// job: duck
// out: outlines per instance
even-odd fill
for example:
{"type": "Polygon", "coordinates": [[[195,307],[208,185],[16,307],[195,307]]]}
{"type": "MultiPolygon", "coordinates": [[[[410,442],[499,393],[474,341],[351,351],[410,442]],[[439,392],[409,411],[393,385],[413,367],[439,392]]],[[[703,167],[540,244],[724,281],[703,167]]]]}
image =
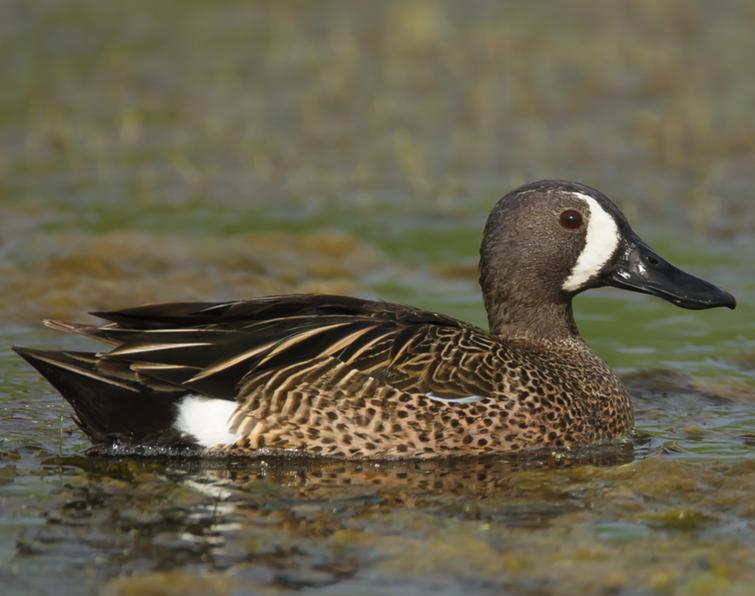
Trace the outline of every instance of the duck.
{"type": "Polygon", "coordinates": [[[496,202],[485,224],[480,252],[479,279],[488,321],[487,330],[444,314],[388,302],[335,295],[287,294],[223,302],[163,303],[92,314],[104,321],[97,325],[48,320],[43,323],[52,329],[79,334],[110,345],[107,350],[95,352],[15,348],[71,405],[76,423],[94,445],[180,449],[209,456],[287,455],[369,460],[420,459],[576,449],[629,440],[634,424],[631,399],[619,378],[581,337],[573,315],[573,297],[592,288],[611,286],[656,296],[685,309],[735,308],[735,298],[729,293],[670,264],[638,237],[620,210],[603,193],[584,184],[561,180],[538,180],[515,189],[496,202]]]}

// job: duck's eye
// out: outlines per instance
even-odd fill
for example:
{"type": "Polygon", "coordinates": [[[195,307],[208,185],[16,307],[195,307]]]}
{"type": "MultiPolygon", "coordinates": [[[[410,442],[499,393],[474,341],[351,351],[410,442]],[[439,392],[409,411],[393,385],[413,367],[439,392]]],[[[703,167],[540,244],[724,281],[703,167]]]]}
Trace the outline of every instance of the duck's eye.
{"type": "Polygon", "coordinates": [[[562,227],[569,229],[576,229],[582,226],[583,220],[581,213],[575,210],[566,210],[561,213],[559,220],[562,227]]]}

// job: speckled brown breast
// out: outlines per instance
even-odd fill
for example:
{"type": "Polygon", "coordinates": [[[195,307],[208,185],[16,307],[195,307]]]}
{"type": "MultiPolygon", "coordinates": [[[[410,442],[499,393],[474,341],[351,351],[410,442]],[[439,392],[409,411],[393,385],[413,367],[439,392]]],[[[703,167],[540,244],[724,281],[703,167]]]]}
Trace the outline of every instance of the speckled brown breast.
{"type": "Polygon", "coordinates": [[[352,458],[414,458],[518,451],[535,448],[561,448],[612,440],[627,435],[633,426],[632,408],[625,389],[603,361],[578,338],[534,345],[531,341],[502,341],[472,326],[423,326],[414,330],[411,345],[400,351],[385,337],[386,351],[372,350],[369,359],[361,359],[358,352],[343,360],[328,355],[311,362],[297,362],[260,376],[250,375],[241,391],[242,402],[232,421],[232,430],[244,435],[230,451],[293,450],[303,453],[352,458]],[[445,403],[428,398],[428,394],[449,397],[480,396],[475,403],[445,403]]]}

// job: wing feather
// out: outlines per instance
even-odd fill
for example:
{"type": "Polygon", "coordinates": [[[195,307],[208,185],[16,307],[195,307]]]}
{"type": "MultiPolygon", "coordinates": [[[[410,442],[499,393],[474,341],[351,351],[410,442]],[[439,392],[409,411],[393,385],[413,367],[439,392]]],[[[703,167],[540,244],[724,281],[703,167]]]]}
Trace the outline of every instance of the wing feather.
{"type": "Polygon", "coordinates": [[[100,327],[54,321],[47,323],[51,327],[92,337],[114,345],[111,351],[92,355],[91,365],[114,379],[243,402],[252,395],[265,399],[301,389],[327,391],[326,384],[331,383],[333,392],[341,391],[340,384],[364,374],[387,386],[424,395],[483,395],[488,383],[472,379],[452,378],[454,351],[476,336],[483,338],[488,334],[463,322],[433,312],[381,302],[327,295],[289,295],[216,303],[193,302],[150,305],[111,312],[93,313],[108,321],[100,327]],[[319,362],[338,363],[331,371],[322,371],[319,362]],[[346,381],[334,377],[336,371],[344,372],[346,381]],[[440,380],[449,385],[441,387],[440,380]]]}

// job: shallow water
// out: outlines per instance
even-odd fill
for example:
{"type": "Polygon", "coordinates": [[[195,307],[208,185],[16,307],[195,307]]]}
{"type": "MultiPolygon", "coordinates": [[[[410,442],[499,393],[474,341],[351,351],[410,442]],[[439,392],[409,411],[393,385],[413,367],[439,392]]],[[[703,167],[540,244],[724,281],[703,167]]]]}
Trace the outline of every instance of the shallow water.
{"type": "Polygon", "coordinates": [[[747,3],[568,2],[558,15],[549,2],[268,3],[134,0],[126,7],[80,1],[0,4],[0,83],[0,370],[0,582],[4,593],[283,593],[303,589],[326,594],[524,593],[529,594],[748,594],[755,580],[755,264],[753,199],[755,10],[747,3]],[[628,446],[525,460],[493,459],[376,464],[271,459],[229,461],[87,455],[88,445],[58,396],[7,345],[90,348],[86,341],[49,332],[37,323],[42,317],[82,318],[85,311],[157,301],[229,298],[292,291],[338,292],[415,304],[485,324],[474,267],[482,224],[494,200],[521,181],[548,176],[584,180],[614,197],[643,238],[678,265],[727,288],[739,299],[737,311],[683,311],[652,297],[602,290],[580,296],[575,305],[582,334],[626,381],[636,406],[637,434],[628,446]]]}

